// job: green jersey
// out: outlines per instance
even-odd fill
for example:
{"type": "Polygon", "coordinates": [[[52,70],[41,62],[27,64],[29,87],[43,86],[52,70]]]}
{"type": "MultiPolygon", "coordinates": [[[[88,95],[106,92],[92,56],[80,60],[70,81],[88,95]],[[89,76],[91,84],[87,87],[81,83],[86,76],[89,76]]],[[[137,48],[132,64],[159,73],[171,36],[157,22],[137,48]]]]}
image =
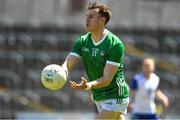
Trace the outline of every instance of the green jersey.
{"type": "Polygon", "coordinates": [[[105,29],[105,33],[106,33],[102,39],[98,42],[96,43],[92,40],[90,32],[83,35],[78,38],[75,43],[71,53],[70,54],[70,55],[74,55],[82,58],[89,81],[93,81],[103,76],[104,68],[106,64],[111,64],[117,66],[118,66],[118,68],[117,72],[113,78],[112,82],[107,86],[102,88],[96,89],[92,89],[93,97],[93,99],[97,101],[106,99],[115,98],[126,98],[129,96],[128,87],[125,81],[123,70],[123,66],[122,61],[124,54],[124,46],[120,39],[112,33],[109,31],[105,29]]]}

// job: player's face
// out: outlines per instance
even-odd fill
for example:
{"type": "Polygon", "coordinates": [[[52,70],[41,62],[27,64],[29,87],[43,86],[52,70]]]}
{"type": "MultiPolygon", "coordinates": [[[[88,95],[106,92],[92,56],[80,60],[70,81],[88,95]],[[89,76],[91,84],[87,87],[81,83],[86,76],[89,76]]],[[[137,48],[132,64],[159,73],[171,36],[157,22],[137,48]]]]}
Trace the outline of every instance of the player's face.
{"type": "Polygon", "coordinates": [[[99,26],[101,16],[100,15],[99,13],[98,15],[98,9],[91,9],[90,11],[89,9],[86,15],[86,31],[91,32],[96,31],[99,26]]]}
{"type": "Polygon", "coordinates": [[[145,60],[143,63],[142,68],[144,73],[149,74],[153,72],[154,72],[155,66],[153,61],[151,60],[145,60]]]}

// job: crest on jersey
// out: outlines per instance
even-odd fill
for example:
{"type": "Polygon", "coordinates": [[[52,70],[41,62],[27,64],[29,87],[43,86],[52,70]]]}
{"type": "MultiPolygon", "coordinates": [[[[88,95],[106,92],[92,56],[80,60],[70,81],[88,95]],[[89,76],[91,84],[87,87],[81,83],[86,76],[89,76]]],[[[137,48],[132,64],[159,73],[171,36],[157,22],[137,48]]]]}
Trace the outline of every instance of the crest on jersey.
{"type": "Polygon", "coordinates": [[[105,51],[100,51],[100,56],[104,56],[105,55],[105,51]]]}

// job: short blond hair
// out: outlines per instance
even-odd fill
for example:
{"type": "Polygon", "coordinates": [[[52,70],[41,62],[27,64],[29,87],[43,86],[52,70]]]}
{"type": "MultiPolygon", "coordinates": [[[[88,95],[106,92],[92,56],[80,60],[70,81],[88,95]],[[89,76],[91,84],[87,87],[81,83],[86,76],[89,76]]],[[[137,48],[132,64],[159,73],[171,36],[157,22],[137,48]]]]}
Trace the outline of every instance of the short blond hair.
{"type": "Polygon", "coordinates": [[[148,57],[143,59],[143,63],[146,61],[148,61],[154,64],[155,66],[155,60],[152,58],[148,57]]]}

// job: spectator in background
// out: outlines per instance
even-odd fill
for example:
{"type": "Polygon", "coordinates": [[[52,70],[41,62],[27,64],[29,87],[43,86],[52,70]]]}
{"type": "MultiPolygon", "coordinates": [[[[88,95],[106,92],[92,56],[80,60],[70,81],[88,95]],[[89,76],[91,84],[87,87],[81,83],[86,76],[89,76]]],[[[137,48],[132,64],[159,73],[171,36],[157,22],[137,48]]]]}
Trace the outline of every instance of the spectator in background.
{"type": "Polygon", "coordinates": [[[167,97],[158,87],[160,80],[158,76],[154,73],[155,67],[155,63],[153,59],[149,58],[145,58],[142,63],[142,72],[139,73],[135,75],[131,82],[130,86],[131,92],[131,101],[130,106],[132,114],[132,119],[152,119],[156,120],[159,118],[156,113],[155,97],[156,97],[160,100],[161,100],[165,108],[166,108],[169,106],[169,102],[167,97]]]}
{"type": "Polygon", "coordinates": [[[111,16],[111,11],[103,4],[94,2],[89,4],[88,11],[86,15],[86,30],[88,33],[79,37],[76,41],[71,53],[67,57],[65,61],[62,66],[68,73],[72,70],[73,66],[76,65],[80,58],[82,59],[87,73],[88,79],[81,77],[80,84],[74,81],[70,81],[70,85],[72,89],[77,90],[91,90],[93,97],[93,99],[97,107],[98,111],[97,119],[108,119],[115,120],[124,119],[124,115],[126,112],[129,102],[129,90],[124,77],[122,60],[124,55],[124,46],[122,42],[118,37],[108,30],[105,27],[109,20],[111,16]]]}

